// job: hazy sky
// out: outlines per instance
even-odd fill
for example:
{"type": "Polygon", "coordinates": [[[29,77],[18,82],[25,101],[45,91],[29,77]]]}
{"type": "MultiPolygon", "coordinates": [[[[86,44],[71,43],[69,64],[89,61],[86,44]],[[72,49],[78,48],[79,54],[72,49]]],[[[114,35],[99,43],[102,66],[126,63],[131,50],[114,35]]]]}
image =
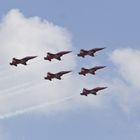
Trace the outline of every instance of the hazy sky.
{"type": "Polygon", "coordinates": [[[140,86],[140,27],[139,29],[140,21],[139,17],[140,9],[139,7],[140,3],[138,0],[119,0],[115,1],[109,0],[41,0],[20,1],[16,0],[11,1],[1,0],[0,13],[0,74],[0,139],[5,140],[43,140],[47,139],[52,140],[86,140],[91,140],[95,139],[100,140],[139,140],[140,136],[140,86]],[[63,50],[72,50],[72,53],[64,56],[61,62],[55,60],[52,62],[48,62],[43,59],[48,51],[55,52],[63,50]],[[28,55],[38,55],[38,58],[31,61],[27,67],[20,65],[18,67],[10,66],[9,63],[13,57],[21,58],[28,55]],[[73,72],[63,77],[62,81],[56,80],[50,82],[43,79],[46,75],[48,71],[57,72],[61,70],[72,70],[73,72]],[[98,71],[96,76],[88,75],[86,77],[77,75],[81,67],[85,67],[89,68],[97,65],[104,65],[108,68],[98,71]],[[95,57],[87,57],[83,59],[76,56],[80,49],[89,49],[95,47],[107,47],[102,51],[97,53],[95,57]],[[101,91],[98,96],[91,96],[85,97],[79,95],[83,88],[91,89],[97,86],[108,86],[108,89],[101,91]]]}

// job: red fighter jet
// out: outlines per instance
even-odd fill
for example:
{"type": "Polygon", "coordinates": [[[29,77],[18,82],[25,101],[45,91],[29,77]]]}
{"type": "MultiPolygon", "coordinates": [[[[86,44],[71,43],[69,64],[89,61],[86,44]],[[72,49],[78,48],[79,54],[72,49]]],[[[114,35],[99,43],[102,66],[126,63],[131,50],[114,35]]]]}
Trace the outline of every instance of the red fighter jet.
{"type": "Polygon", "coordinates": [[[87,55],[94,57],[96,52],[102,50],[106,48],[94,48],[90,50],[87,50],[81,49],[79,54],[77,54],[77,56],[85,58],[84,57],[87,55]]]}
{"type": "Polygon", "coordinates": [[[86,76],[86,74],[89,74],[87,73],[95,75],[95,73],[97,70],[105,68],[107,66],[96,66],[94,67],[89,69],[85,68],[81,68],[81,72],[80,70],[79,74],[82,75],[86,76]]]}
{"type": "Polygon", "coordinates": [[[33,59],[37,57],[38,56],[28,56],[26,57],[25,57],[21,59],[13,58],[11,63],[9,64],[12,65],[17,66],[19,64],[27,65],[27,63],[25,63],[31,59],[33,59]]]}
{"type": "Polygon", "coordinates": [[[108,87],[97,87],[95,88],[90,90],[83,88],[83,92],[79,94],[87,96],[89,94],[97,95],[97,92],[100,90],[106,89],[108,87]]]}
{"type": "Polygon", "coordinates": [[[48,60],[51,61],[52,59],[56,59],[60,61],[62,56],[71,52],[73,51],[62,51],[60,52],[59,52],[55,54],[50,53],[48,52],[46,57],[44,57],[44,60],[48,60]]]}
{"type": "Polygon", "coordinates": [[[61,76],[64,76],[62,75],[72,72],[70,71],[62,71],[54,74],[49,72],[48,72],[46,77],[43,78],[46,80],[50,80],[50,81],[55,78],[61,80],[61,76]]]}

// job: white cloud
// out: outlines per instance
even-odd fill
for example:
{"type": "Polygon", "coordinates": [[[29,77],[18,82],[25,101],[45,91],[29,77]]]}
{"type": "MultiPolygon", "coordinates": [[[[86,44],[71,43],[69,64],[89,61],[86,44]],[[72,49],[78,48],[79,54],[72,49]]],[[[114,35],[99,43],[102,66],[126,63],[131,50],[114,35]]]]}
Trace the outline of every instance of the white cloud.
{"type": "Polygon", "coordinates": [[[63,110],[73,107],[75,105],[79,106],[82,103],[88,104],[87,103],[91,104],[95,106],[101,106],[102,101],[103,97],[101,96],[89,98],[80,97],[80,93],[83,87],[93,87],[89,80],[87,80],[80,78],[77,73],[73,71],[73,73],[64,76],[62,81],[56,80],[52,82],[46,81],[42,78],[47,74],[48,71],[57,72],[61,70],[75,70],[76,66],[76,59],[73,53],[63,56],[63,61],[60,62],[56,60],[49,62],[42,59],[48,51],[55,52],[66,50],[73,50],[71,40],[71,36],[65,28],[60,27],[38,17],[32,17],[28,18],[23,15],[18,9],[13,9],[4,16],[2,21],[0,25],[0,42],[1,46],[0,49],[1,63],[0,61],[1,66],[0,70],[2,78],[0,81],[1,88],[0,93],[0,116],[6,114],[10,116],[17,114],[21,114],[29,111],[44,105],[51,104],[58,100],[58,102],[68,97],[75,96],[71,103],[67,102],[63,102],[56,105],[48,108],[38,109],[37,112],[51,112],[52,108],[56,111],[63,110]],[[21,58],[28,55],[38,55],[39,57],[35,59],[30,61],[27,67],[20,65],[16,68],[9,65],[9,61],[14,57],[21,58]]]}
{"type": "Polygon", "coordinates": [[[112,81],[109,83],[111,92],[116,96],[116,100],[118,101],[118,105],[120,105],[124,111],[129,112],[134,111],[138,109],[140,105],[140,66],[140,50],[129,48],[122,48],[114,50],[114,51],[110,56],[111,59],[116,68],[116,75],[117,75],[116,77],[114,72],[114,78],[113,78],[109,81],[112,81]],[[118,75],[119,73],[119,77],[118,75]]]}
{"type": "Polygon", "coordinates": [[[114,51],[111,57],[112,60],[115,65],[117,65],[117,70],[120,70],[118,71],[125,80],[129,83],[138,88],[140,88],[140,62],[139,64],[140,58],[140,52],[139,50],[131,49],[133,48],[129,48],[125,49],[118,49],[114,51]]]}

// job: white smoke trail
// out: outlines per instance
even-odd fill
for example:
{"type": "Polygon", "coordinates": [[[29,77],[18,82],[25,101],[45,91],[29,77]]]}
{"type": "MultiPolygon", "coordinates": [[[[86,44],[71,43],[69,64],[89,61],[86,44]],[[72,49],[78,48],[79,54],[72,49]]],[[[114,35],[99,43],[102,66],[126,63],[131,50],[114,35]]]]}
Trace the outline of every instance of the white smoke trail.
{"type": "Polygon", "coordinates": [[[0,120],[6,119],[10,119],[9,118],[17,116],[22,115],[26,113],[31,112],[38,109],[43,108],[50,105],[54,105],[59,103],[64,102],[73,98],[77,96],[77,93],[76,95],[72,95],[72,96],[65,97],[62,99],[50,102],[46,102],[38,105],[29,107],[24,109],[11,112],[7,113],[3,115],[0,115],[0,120]]]}
{"type": "Polygon", "coordinates": [[[1,81],[7,80],[15,78],[20,77],[22,73],[21,72],[19,73],[11,74],[11,76],[8,72],[8,74],[5,73],[1,74],[0,82],[1,81]]]}
{"type": "Polygon", "coordinates": [[[6,97],[13,96],[21,94],[26,94],[24,93],[31,89],[35,87],[37,84],[37,86],[42,85],[43,82],[30,82],[25,84],[24,84],[18,87],[16,87],[16,86],[10,89],[6,89],[2,91],[0,91],[0,99],[2,97],[6,97]]]}
{"type": "Polygon", "coordinates": [[[31,85],[32,83],[33,82],[29,82],[27,83],[26,83],[14,86],[7,89],[4,89],[0,90],[0,96],[3,95],[4,95],[8,92],[9,93],[10,91],[10,93],[15,91],[16,90],[17,92],[18,89],[25,88],[31,85]]]}

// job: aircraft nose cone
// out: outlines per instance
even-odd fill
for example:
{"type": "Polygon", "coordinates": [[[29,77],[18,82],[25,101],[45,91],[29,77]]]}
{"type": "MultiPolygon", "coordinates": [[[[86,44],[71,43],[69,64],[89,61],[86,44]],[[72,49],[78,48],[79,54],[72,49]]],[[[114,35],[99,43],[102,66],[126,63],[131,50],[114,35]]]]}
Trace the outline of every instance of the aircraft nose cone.
{"type": "Polygon", "coordinates": [[[105,68],[107,66],[102,66],[102,68],[105,68]]]}
{"type": "Polygon", "coordinates": [[[73,71],[67,71],[69,73],[73,71]]]}

